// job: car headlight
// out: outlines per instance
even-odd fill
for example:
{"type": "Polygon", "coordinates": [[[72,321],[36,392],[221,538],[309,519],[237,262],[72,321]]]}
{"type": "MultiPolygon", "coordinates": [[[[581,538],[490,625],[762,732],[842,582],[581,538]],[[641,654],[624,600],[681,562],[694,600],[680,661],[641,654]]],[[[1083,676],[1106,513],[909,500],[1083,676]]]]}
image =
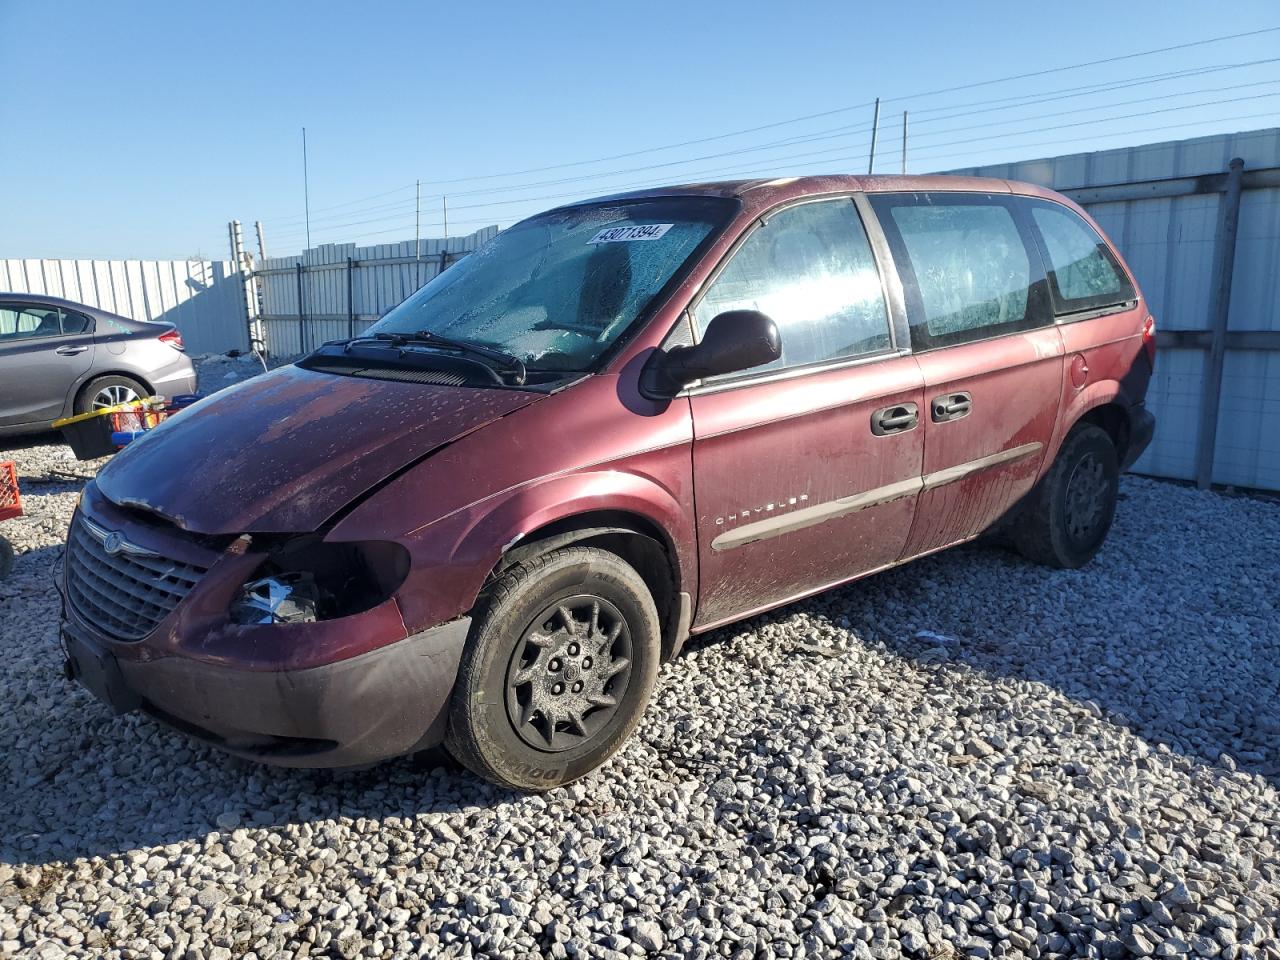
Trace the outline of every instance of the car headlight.
{"type": "Polygon", "coordinates": [[[293,624],[335,619],[363,612],[385,602],[403,582],[409,570],[409,554],[405,548],[393,542],[327,543],[315,534],[287,539],[269,550],[249,581],[243,585],[228,610],[232,621],[241,624],[293,624]]]}

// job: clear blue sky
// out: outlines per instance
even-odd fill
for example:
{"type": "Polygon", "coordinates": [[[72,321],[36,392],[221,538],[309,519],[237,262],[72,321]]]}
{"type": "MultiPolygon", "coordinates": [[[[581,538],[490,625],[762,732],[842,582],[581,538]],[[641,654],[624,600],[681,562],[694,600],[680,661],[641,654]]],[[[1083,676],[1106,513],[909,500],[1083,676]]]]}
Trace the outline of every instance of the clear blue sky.
{"type": "Polygon", "coordinates": [[[1280,63],[1237,64],[1280,57],[1280,32],[929,96],[930,91],[1280,25],[1276,0],[1242,0],[1225,8],[1179,0],[1038,5],[1021,2],[909,4],[695,2],[483,3],[310,2],[215,5],[174,2],[83,3],[0,0],[5,67],[0,84],[0,257],[225,258],[227,220],[265,221],[270,254],[297,253],[303,245],[300,127],[307,126],[313,242],[391,242],[414,237],[414,180],[422,179],[424,236],[440,235],[440,193],[449,193],[451,234],[514,220],[567,199],[643,185],[743,174],[865,171],[871,98],[885,97],[878,170],[898,172],[902,109],[912,111],[909,167],[913,173],[1280,124],[1280,63]],[[855,106],[806,121],[629,157],[536,172],[517,172],[629,153],[855,106]],[[1124,81],[1132,86],[1087,94],[1077,88],[1124,81]],[[1193,76],[1151,80],[1156,75],[1227,66],[1193,76]]]}

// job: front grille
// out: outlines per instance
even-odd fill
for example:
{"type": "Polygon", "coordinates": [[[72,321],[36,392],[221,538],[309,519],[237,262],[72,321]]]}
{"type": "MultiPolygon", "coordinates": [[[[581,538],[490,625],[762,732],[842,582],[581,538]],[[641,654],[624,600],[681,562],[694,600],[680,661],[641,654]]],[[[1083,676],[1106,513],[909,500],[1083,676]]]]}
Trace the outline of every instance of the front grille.
{"type": "Polygon", "coordinates": [[[121,640],[134,641],[144,638],[171,612],[205,573],[207,568],[170,559],[131,544],[78,513],[71,527],[66,555],[68,598],[78,613],[104,633],[121,640]]]}

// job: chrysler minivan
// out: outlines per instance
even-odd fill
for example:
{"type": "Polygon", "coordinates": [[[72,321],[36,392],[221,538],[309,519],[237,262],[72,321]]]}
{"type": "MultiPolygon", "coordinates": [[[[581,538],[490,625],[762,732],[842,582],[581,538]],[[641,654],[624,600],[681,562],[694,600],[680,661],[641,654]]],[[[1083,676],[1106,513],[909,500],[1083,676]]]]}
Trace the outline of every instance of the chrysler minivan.
{"type": "Polygon", "coordinates": [[[358,766],[440,744],[483,778],[531,791],[574,781],[612,756],[640,721],[661,663],[677,655],[686,638],[977,537],[998,526],[1029,560],[1062,568],[1084,565],[1104,543],[1116,507],[1118,475],[1150,442],[1154,420],[1142,405],[1154,362],[1154,324],[1126,264],[1084,211],[1062,196],[1024,183],[949,177],[827,176],[693,185],[631,193],[561,207],[518,223],[417,292],[362,333],[198,403],[127,447],[87,485],[69,531],[63,586],[66,671],[118,712],[136,709],[237,756],[286,766],[358,766]]]}

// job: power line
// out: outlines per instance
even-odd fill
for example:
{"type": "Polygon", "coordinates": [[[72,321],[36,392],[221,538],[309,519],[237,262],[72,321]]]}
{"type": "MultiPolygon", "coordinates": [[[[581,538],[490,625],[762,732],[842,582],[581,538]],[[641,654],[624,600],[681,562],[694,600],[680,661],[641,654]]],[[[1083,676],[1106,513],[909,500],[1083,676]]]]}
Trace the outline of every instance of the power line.
{"type": "MultiPolygon", "coordinates": [[[[1149,75],[1117,81],[1066,88],[1039,94],[998,98],[917,110],[916,115],[957,110],[944,116],[916,120],[918,125],[1049,102],[1088,97],[1111,91],[1252,66],[1280,62],[1279,57],[1237,63],[1223,64],[1149,75]],[[977,107],[981,109],[956,110],[961,107],[977,107]]],[[[783,146],[841,138],[871,129],[868,123],[836,127],[712,154],[621,170],[605,171],[572,177],[506,185],[453,193],[454,196],[472,196],[530,189],[536,187],[606,179],[627,173],[681,166],[707,159],[714,159],[783,146]]],[[[312,220],[331,222],[366,213],[407,210],[413,202],[410,198],[336,213],[312,220]]],[[[1207,91],[1186,91],[1150,99],[1159,100],[1207,91]]],[[[296,217],[271,221],[270,226],[287,225],[287,219],[301,220],[296,217]]],[[[1064,115],[1093,107],[1085,107],[1043,116],[1064,115]]],[[[398,188],[366,199],[372,199],[398,192],[405,188],[398,188]]],[[[984,125],[994,126],[1015,121],[1011,119],[984,125]]],[[[975,129],[983,125],[973,125],[950,130],[975,129]]],[[[350,224],[357,225],[374,221],[358,220],[350,224]]],[[[1235,87],[1220,87],[1211,90],[1229,90],[1235,87]]],[[[440,199],[439,194],[427,199],[440,199]]],[[[921,136],[937,135],[938,131],[921,136]]],[[[348,201],[348,207],[357,201],[348,201]]]]}
{"type": "MultiPolygon", "coordinates": [[[[430,186],[475,182],[584,166],[722,140],[869,107],[872,101],[795,117],[720,134],[584,160],[553,164],[513,171],[423,182],[430,186]]],[[[1235,40],[1242,39],[1280,31],[1280,26],[1276,26],[1209,38],[1142,51],[1057,67],[883,99],[884,103],[900,102],[1044,76],[1235,40]]],[[[318,212],[336,209],[413,188],[414,184],[406,185],[367,197],[319,208],[318,212]]],[[[295,215],[271,219],[280,223],[300,218],[295,215]]],[[[932,112],[943,108],[932,108],[917,112],[932,112]]]]}
{"type": "MultiPolygon", "coordinates": [[[[1184,121],[1178,123],[1127,129],[1093,136],[1091,140],[1105,139],[1174,129],[1265,118],[1275,118],[1280,116],[1276,111],[1210,118],[1198,121],[1184,121]]],[[[727,179],[766,175],[778,171],[778,167],[761,167],[745,170],[709,171],[707,175],[721,176],[727,179]]],[[[867,160],[867,153],[798,164],[805,167],[813,166],[819,163],[853,163],[867,160]]],[[[1059,138],[1019,145],[1020,149],[1080,142],[1078,138],[1059,138]]],[[[374,231],[356,235],[348,240],[399,232],[406,228],[395,227],[384,230],[374,231]]],[[[921,158],[934,160],[967,155],[972,151],[961,151],[946,154],[928,156],[921,158]]],[[[637,184],[629,190],[662,185],[651,182],[646,184],[637,184]]],[[[465,225],[486,224],[486,220],[468,221],[465,225]]],[[[1006,162],[1011,163],[1025,162],[1037,158],[1025,158],[1006,162]]],[[[938,143],[935,147],[944,146],[938,143]]]]}
{"type": "MultiPolygon", "coordinates": [[[[1154,103],[1201,93],[1227,91],[1280,83],[1280,79],[1247,83],[1200,91],[1186,91],[1159,97],[1125,101],[1102,105],[948,128],[916,136],[933,137],[998,126],[1037,121],[1087,110],[1108,109],[1140,103],[1154,103]]],[[[1015,137],[1051,130],[1102,123],[1156,114],[1263,98],[1280,94],[1270,93],[1255,96],[1214,100],[1110,117],[1092,117],[1084,121],[1009,132],[1000,136],[1015,137]]],[[[774,149],[783,144],[771,144],[761,148],[720,153],[692,159],[547,182],[547,186],[613,177],[676,165],[685,166],[698,160],[737,156],[760,149],[774,149]]],[[[571,191],[458,205],[455,209],[464,210],[523,203],[528,203],[582,196],[584,191],[571,191]]],[[[777,164],[833,154],[845,149],[845,144],[824,149],[765,158],[771,165],[768,169],[777,169],[777,164]]],[[[393,213],[388,215],[332,224],[331,229],[361,226],[404,218],[408,213],[393,213]]],[[[977,137],[934,144],[933,147],[962,144],[990,138],[990,133],[977,137]]],[[[601,185],[590,190],[615,192],[620,188],[601,185]]],[[[685,172],[684,176],[715,175],[717,170],[694,173],[685,172]]],[[[816,137],[793,142],[788,145],[830,138],[816,137]]],[[[284,231],[283,237],[296,236],[299,231],[284,231]]],[[[522,185],[526,188],[544,183],[522,185]]]]}
{"type": "MultiPolygon", "coordinates": [[[[890,98],[883,98],[882,103],[898,102],[1048,75],[1197,47],[1280,31],[1280,25],[1194,41],[1128,54],[959,85],[890,98]]],[[[840,113],[867,108],[874,102],[870,101],[717,135],[599,158],[498,173],[422,182],[431,185],[462,183],[542,172],[622,159],[647,153],[710,142],[840,113]]]]}

